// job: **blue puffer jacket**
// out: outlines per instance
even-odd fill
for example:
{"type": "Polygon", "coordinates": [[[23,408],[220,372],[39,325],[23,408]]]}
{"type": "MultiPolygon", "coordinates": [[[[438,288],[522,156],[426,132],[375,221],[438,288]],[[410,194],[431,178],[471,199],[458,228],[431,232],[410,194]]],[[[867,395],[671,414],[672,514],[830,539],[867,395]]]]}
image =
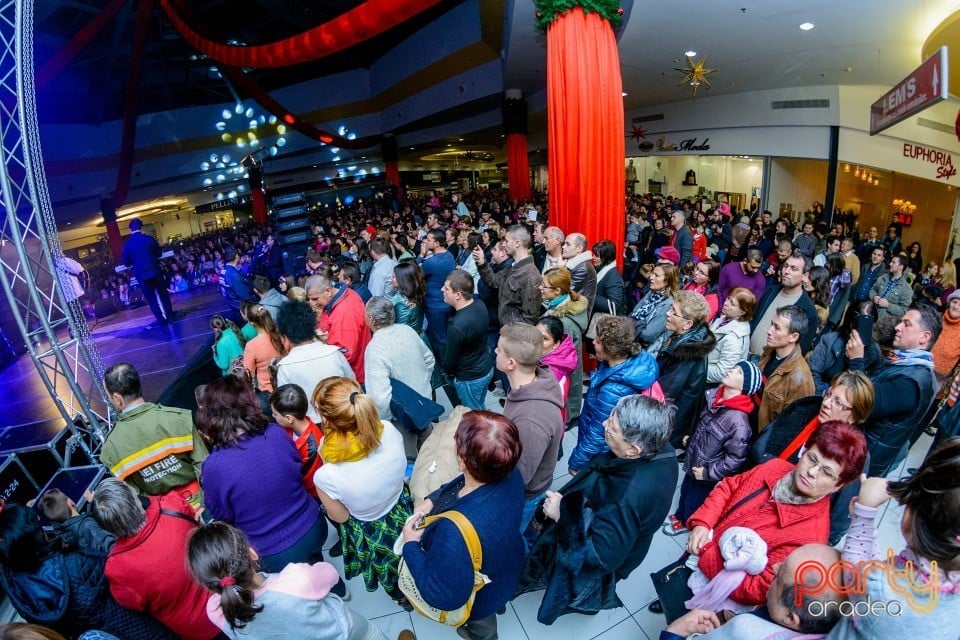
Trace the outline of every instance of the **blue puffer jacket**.
{"type": "Polygon", "coordinates": [[[604,437],[603,421],[608,417],[620,398],[629,395],[638,394],[650,387],[658,379],[658,367],[655,359],[649,353],[641,352],[636,356],[612,367],[602,362],[591,376],[591,383],[585,395],[578,430],[578,442],[570,457],[568,465],[571,470],[578,471],[593,457],[608,450],[604,437]]]}
{"type": "Polygon", "coordinates": [[[28,622],[51,627],[67,638],[74,638],[91,629],[103,630],[122,638],[136,638],[140,640],[172,640],[173,636],[168,629],[155,620],[147,613],[125,609],[115,602],[109,592],[109,585],[104,574],[104,568],[107,552],[84,548],[63,553],[50,552],[35,572],[13,572],[0,564],[0,586],[7,595],[16,611],[28,622]]]}

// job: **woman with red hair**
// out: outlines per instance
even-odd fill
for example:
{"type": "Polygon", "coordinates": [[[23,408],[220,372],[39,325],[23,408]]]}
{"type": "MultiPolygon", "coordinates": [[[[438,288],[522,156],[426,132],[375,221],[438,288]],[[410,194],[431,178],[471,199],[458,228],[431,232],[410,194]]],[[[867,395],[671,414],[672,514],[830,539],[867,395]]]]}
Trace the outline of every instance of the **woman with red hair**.
{"type": "Polygon", "coordinates": [[[697,567],[711,580],[725,567],[718,540],[730,527],[745,527],[753,530],[767,545],[767,565],[758,575],[746,575],[738,587],[729,594],[729,599],[746,606],[763,605],[775,572],[774,568],[794,550],[805,544],[827,542],[830,529],[830,496],[858,478],[864,467],[867,451],[866,438],[858,427],[845,422],[829,421],[820,425],[806,441],[805,448],[796,465],[776,457],[747,472],[724,479],[711,492],[704,503],[687,521],[687,527],[692,530],[686,546],[687,553],[699,556],[697,567]]]}
{"type": "Polygon", "coordinates": [[[418,527],[418,518],[455,511],[461,513],[473,528],[484,550],[480,571],[491,580],[477,592],[469,618],[458,635],[476,640],[496,637],[496,613],[514,596],[524,558],[524,547],[520,534],[520,519],[524,502],[523,478],[516,468],[522,449],[517,427],[508,419],[497,413],[475,410],[465,414],[455,433],[456,453],[462,475],[437,490],[415,508],[415,516],[404,527],[402,556],[424,600],[432,606],[449,611],[464,606],[474,586],[474,571],[461,532],[451,519],[438,518],[423,528],[418,527]]]}

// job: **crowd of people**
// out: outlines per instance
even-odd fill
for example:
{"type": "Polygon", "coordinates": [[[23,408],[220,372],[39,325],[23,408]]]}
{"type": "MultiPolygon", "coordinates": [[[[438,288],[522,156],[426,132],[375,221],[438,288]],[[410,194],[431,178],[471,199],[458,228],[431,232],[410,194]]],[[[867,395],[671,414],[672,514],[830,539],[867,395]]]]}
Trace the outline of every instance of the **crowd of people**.
{"type": "Polygon", "coordinates": [[[383,638],[377,627],[349,608],[345,580],[359,577],[368,591],[382,590],[405,609],[458,621],[458,635],[476,640],[497,638],[497,614],[517,594],[543,590],[539,622],[622,606],[615,587],[643,563],[655,535],[686,536],[685,554],[665,570],[685,579],[654,583],[661,598],[649,606],[667,616],[661,637],[764,638],[793,633],[842,638],[940,637],[960,612],[960,445],[956,422],[943,419],[957,402],[960,358],[960,299],[952,263],[924,264],[918,242],[903,251],[898,228],[861,230],[853,219],[825,220],[817,209],[797,221],[754,210],[738,212],[725,203],[630,195],[625,202],[625,255],[618,256],[615,241],[552,226],[542,195],[518,207],[500,191],[477,191],[462,196],[435,194],[410,199],[402,206],[358,206],[313,219],[315,236],[301,273],[285,273],[270,232],[238,232],[222,248],[211,238],[185,245],[224,262],[217,278],[229,311],[212,316],[213,358],[223,374],[197,390],[197,413],[147,402],[134,367],[120,362],[107,369],[103,385],[119,418],[100,455],[111,474],[91,495],[92,515],[37,506],[59,528],[44,540],[33,512],[9,507],[0,514],[0,581],[25,619],[70,636],[95,628],[123,638],[130,623],[186,638],[288,637],[383,638]],[[891,497],[903,505],[903,552],[890,558],[891,571],[917,587],[897,616],[854,605],[893,598],[904,587],[872,574],[861,589],[822,586],[808,566],[888,559],[875,549],[877,510],[891,497]],[[49,607],[49,564],[82,563],[102,579],[84,584],[91,597],[49,607]],[[937,437],[920,466],[896,480],[886,480],[927,428],[937,437]],[[417,415],[433,406],[439,392],[457,409],[435,430],[417,415]],[[433,474],[431,490],[414,496],[407,479],[419,470],[433,474]],[[323,546],[333,528],[339,541],[328,553],[343,556],[342,575],[325,561],[323,546]],[[569,482],[556,485],[558,461],[566,459],[569,482]]]}

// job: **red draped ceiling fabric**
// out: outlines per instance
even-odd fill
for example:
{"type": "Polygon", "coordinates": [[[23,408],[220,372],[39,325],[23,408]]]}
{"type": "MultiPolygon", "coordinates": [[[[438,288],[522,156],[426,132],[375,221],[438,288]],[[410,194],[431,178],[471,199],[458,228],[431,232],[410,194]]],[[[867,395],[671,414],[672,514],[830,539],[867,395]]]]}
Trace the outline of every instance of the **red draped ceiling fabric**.
{"type": "Polygon", "coordinates": [[[527,148],[527,135],[520,133],[509,133],[506,138],[507,172],[510,199],[521,203],[529,199],[531,191],[529,173],[529,164],[527,148]]]}
{"type": "Polygon", "coordinates": [[[128,0],[114,0],[105,7],[98,15],[76,32],[72,38],[38,69],[35,80],[37,90],[41,89],[60,73],[66,66],[102,29],[107,23],[128,0]]]}
{"type": "Polygon", "coordinates": [[[607,238],[617,245],[618,263],[621,267],[625,232],[624,203],[624,169],[625,145],[622,82],[617,44],[611,24],[595,13],[586,13],[577,6],[552,22],[547,31],[547,80],[549,203],[550,221],[566,233],[580,232],[586,235],[589,245],[607,238]]]}
{"type": "Polygon", "coordinates": [[[140,80],[147,37],[149,33],[150,21],[154,0],[139,0],[130,61],[130,66],[125,93],[122,131],[117,180],[111,201],[114,208],[119,208],[125,203],[128,196],[132,169],[140,89],[140,80]]]}
{"type": "Polygon", "coordinates": [[[161,0],[164,11],[184,39],[193,47],[217,62],[236,67],[271,68],[283,67],[316,60],[348,48],[381,34],[439,3],[442,0],[368,0],[328,22],[302,33],[280,41],[256,46],[229,45],[210,40],[186,22],[183,16],[181,0],[161,0]]]}

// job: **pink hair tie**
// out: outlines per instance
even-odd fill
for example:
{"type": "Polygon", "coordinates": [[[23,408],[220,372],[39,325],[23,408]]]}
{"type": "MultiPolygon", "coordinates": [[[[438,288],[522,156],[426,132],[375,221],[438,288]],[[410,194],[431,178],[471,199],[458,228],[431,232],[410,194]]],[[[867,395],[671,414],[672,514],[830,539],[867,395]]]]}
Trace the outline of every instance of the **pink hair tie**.
{"type": "Polygon", "coordinates": [[[225,588],[229,586],[233,586],[236,585],[236,580],[231,576],[225,576],[219,581],[219,585],[221,588],[225,588]]]}

